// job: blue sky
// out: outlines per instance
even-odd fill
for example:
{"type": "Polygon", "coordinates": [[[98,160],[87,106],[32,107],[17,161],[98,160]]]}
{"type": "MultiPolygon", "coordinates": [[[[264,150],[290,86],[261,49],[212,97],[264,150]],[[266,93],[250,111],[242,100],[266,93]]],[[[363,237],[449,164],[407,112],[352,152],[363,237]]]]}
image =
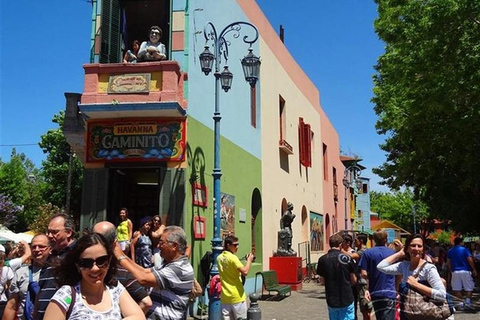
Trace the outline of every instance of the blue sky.
{"type": "MultiPolygon", "coordinates": [[[[42,134],[55,127],[51,120],[54,114],[65,109],[64,92],[82,92],[84,75],[82,65],[88,62],[89,54],[91,23],[91,5],[85,0],[56,0],[46,1],[17,0],[13,1],[0,1],[0,64],[0,146],[0,157],[7,162],[14,144],[18,152],[23,152],[39,166],[45,157],[37,144],[42,134]]],[[[378,146],[384,138],[376,134],[374,126],[376,119],[371,101],[373,82],[374,66],[378,57],[383,53],[383,46],[373,29],[373,22],[376,16],[376,6],[373,0],[304,0],[296,2],[301,6],[294,6],[292,0],[256,0],[277,32],[281,24],[285,30],[285,43],[292,55],[319,89],[322,107],[339,134],[341,148],[345,153],[358,155],[365,160],[361,163],[367,168],[362,175],[370,178],[373,190],[387,190],[376,183],[380,180],[371,173],[371,168],[381,165],[385,160],[385,156],[378,146]]]]}

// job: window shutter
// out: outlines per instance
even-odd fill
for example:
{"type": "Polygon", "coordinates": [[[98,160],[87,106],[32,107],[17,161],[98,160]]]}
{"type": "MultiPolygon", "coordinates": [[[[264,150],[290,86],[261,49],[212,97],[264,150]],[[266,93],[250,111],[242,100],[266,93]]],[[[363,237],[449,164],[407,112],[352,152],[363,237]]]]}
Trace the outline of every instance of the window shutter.
{"type": "Polygon", "coordinates": [[[102,5],[101,32],[101,46],[99,63],[117,63],[122,62],[120,58],[121,54],[120,50],[121,46],[120,27],[120,9],[119,0],[103,0],[102,5]]]}
{"type": "Polygon", "coordinates": [[[299,120],[299,151],[300,163],[305,166],[305,152],[304,129],[305,124],[303,120],[304,119],[300,117],[299,120]]]}
{"type": "Polygon", "coordinates": [[[304,141],[304,166],[307,167],[311,167],[311,126],[308,124],[304,124],[304,131],[303,135],[304,141]]]}

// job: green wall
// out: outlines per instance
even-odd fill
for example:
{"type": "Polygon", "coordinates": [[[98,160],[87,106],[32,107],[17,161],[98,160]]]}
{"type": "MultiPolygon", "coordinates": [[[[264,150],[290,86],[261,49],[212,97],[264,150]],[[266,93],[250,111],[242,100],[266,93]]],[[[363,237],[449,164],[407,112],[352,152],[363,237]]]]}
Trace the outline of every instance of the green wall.
{"type": "MultiPolygon", "coordinates": [[[[192,183],[186,183],[186,205],[185,230],[191,240],[192,254],[191,260],[197,275],[199,270],[199,261],[206,251],[212,251],[210,242],[213,236],[213,179],[212,175],[214,151],[213,141],[214,141],[213,131],[190,116],[187,121],[187,156],[188,166],[186,178],[206,186],[208,190],[208,208],[192,206],[192,183]],[[194,240],[192,228],[193,214],[206,217],[206,240],[194,240]]],[[[251,218],[252,194],[255,189],[261,190],[261,161],[257,158],[237,146],[230,141],[222,137],[220,144],[221,157],[220,166],[222,171],[221,184],[221,192],[235,196],[235,234],[239,239],[240,244],[237,256],[242,257],[251,250],[251,218]],[[246,219],[244,224],[239,222],[239,208],[246,209],[246,219]]],[[[261,271],[261,245],[256,252],[257,260],[249,274],[251,278],[257,271],[261,271]]],[[[261,218],[259,215],[256,221],[256,230],[262,230],[261,218]]],[[[257,246],[261,241],[261,233],[256,238],[257,246]]]]}

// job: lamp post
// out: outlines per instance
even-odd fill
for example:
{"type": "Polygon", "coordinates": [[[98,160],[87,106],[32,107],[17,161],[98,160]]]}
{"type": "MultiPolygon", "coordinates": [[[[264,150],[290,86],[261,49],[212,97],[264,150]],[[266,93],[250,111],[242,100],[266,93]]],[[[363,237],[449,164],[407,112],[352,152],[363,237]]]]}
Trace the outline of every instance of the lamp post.
{"type": "Polygon", "coordinates": [[[359,179],[361,172],[361,168],[355,163],[353,163],[353,164],[346,167],[344,173],[344,177],[342,181],[345,188],[345,195],[344,199],[345,203],[345,230],[348,230],[348,225],[347,204],[347,190],[350,188],[355,186],[355,183],[359,184],[359,182],[362,183],[359,179]]]}
{"type": "MultiPolygon", "coordinates": [[[[223,249],[220,234],[220,178],[222,174],[220,167],[220,123],[221,117],[219,105],[219,98],[220,86],[227,93],[231,87],[233,75],[228,68],[228,48],[231,43],[224,37],[230,34],[233,39],[239,39],[243,26],[247,27],[253,31],[253,36],[246,35],[241,38],[243,42],[250,45],[248,53],[241,61],[245,79],[253,89],[255,86],[259,76],[260,58],[254,55],[251,47],[258,39],[258,31],[255,26],[247,22],[239,21],[228,24],[218,35],[214,25],[209,21],[204,28],[204,34],[206,41],[205,49],[199,56],[202,71],[207,75],[212,71],[213,64],[215,61],[215,108],[213,117],[214,123],[214,157],[213,180],[214,234],[211,242],[213,255],[213,265],[210,272],[210,276],[212,277],[218,274],[217,258],[223,249]],[[222,56],[225,60],[224,70],[220,74],[220,67],[222,56]],[[210,53],[208,44],[210,41],[213,45],[214,53],[210,53]]],[[[215,296],[209,296],[209,320],[217,320],[221,318],[221,306],[219,297],[215,296]]]]}

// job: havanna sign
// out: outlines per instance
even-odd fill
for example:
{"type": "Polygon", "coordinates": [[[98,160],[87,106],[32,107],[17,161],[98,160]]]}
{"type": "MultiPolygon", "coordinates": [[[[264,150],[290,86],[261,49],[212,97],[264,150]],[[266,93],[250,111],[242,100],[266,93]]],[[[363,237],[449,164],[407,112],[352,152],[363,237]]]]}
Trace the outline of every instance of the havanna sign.
{"type": "Polygon", "coordinates": [[[183,161],[184,159],[186,140],[186,124],[185,120],[168,120],[163,119],[137,119],[126,121],[97,121],[88,123],[87,142],[87,162],[117,162],[140,161],[183,161]]]}

